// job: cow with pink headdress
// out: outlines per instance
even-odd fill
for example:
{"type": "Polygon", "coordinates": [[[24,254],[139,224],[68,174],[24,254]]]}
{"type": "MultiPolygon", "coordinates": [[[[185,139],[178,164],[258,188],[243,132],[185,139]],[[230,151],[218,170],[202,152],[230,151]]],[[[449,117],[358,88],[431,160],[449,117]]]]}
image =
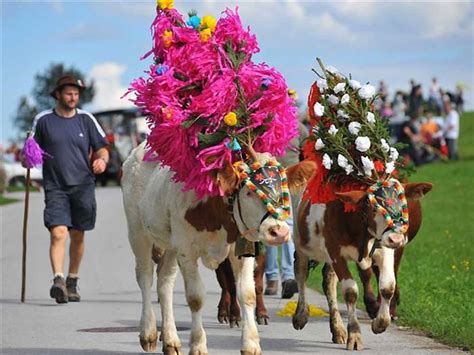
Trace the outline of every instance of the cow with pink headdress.
{"type": "Polygon", "coordinates": [[[258,355],[261,351],[254,315],[255,309],[254,256],[257,252],[256,241],[276,246],[290,240],[291,232],[286,221],[290,212],[290,190],[303,185],[314,174],[315,164],[311,162],[302,163],[284,170],[273,156],[282,155],[289,142],[297,133],[296,108],[283,77],[272,67],[252,62],[252,55],[259,51],[255,36],[242,26],[237,11],[226,10],[220,19],[190,13],[187,20],[174,8],[172,2],[159,0],[157,15],[152,25],[153,48],[145,57],[152,56],[154,62],[144,76],[131,83],[130,92],[135,94],[134,102],[147,116],[151,131],[146,142],[135,149],[124,164],[122,186],[130,243],[136,259],[136,278],[142,293],[143,305],[140,326],[140,344],[145,351],[155,350],[158,337],[150,290],[152,284],[154,265],[152,259],[153,246],[160,259],[157,275],[157,285],[162,317],[161,341],[164,354],[179,354],[181,346],[173,315],[173,288],[178,267],[184,276],[186,297],[192,316],[190,354],[207,354],[207,348],[201,313],[205,292],[199,273],[198,260],[213,270],[229,255],[236,267],[237,292],[242,309],[242,336],[241,353],[258,355]]]}

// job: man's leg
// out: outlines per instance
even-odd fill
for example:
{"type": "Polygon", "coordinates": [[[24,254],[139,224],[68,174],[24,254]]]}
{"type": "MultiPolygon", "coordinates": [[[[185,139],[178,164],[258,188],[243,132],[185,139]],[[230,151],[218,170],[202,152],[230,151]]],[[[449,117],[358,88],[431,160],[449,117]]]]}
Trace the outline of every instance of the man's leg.
{"type": "Polygon", "coordinates": [[[68,303],[68,298],[64,276],[64,261],[66,245],[66,241],[68,233],[68,228],[65,226],[55,226],[50,228],[50,236],[51,240],[50,247],[50,259],[54,277],[54,283],[50,290],[50,296],[56,299],[57,303],[68,303]]]}
{"type": "Polygon", "coordinates": [[[274,246],[266,246],[265,265],[266,288],[264,294],[267,295],[275,295],[278,290],[278,280],[279,270],[277,260],[277,255],[278,249],[274,246]]]}
{"type": "Polygon", "coordinates": [[[77,275],[79,271],[80,264],[83,256],[85,247],[84,238],[84,231],[82,231],[71,229],[70,233],[71,239],[69,251],[70,260],[69,271],[69,275],[77,275]]]}
{"type": "Polygon", "coordinates": [[[50,247],[50,258],[53,274],[55,276],[60,275],[64,276],[64,262],[66,245],[66,241],[68,234],[68,228],[65,226],[55,226],[50,229],[50,240],[51,238],[50,247]]]}
{"type": "Polygon", "coordinates": [[[69,251],[70,261],[69,269],[69,273],[66,281],[66,285],[68,294],[68,298],[70,302],[80,302],[80,296],[78,292],[77,287],[78,274],[85,247],[84,238],[84,231],[77,230],[72,228],[70,232],[71,240],[69,251]]]}
{"type": "MultiPolygon", "coordinates": [[[[294,273],[294,258],[295,248],[294,243],[292,238],[288,242],[282,245],[281,265],[282,267],[282,298],[287,299],[291,298],[294,294],[294,293],[298,292],[298,288],[294,273]]],[[[287,221],[291,231],[293,229],[293,220],[292,215],[287,221]]]]}

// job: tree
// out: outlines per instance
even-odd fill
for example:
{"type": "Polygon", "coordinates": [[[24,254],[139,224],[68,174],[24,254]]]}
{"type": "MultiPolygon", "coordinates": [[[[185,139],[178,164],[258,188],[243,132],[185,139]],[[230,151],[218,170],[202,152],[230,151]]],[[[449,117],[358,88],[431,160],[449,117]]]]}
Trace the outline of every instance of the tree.
{"type": "MultiPolygon", "coordinates": [[[[31,104],[26,96],[21,96],[18,106],[17,111],[13,118],[15,126],[20,130],[22,137],[26,131],[31,129],[32,123],[35,115],[44,110],[52,108],[56,105],[56,101],[50,94],[56,86],[57,79],[64,75],[71,74],[84,82],[85,75],[77,69],[73,67],[66,68],[63,63],[53,63],[42,73],[35,74],[35,82],[32,91],[32,98],[35,102],[31,104]]],[[[92,101],[95,93],[94,86],[94,82],[86,83],[87,87],[80,95],[80,106],[92,101]]]]}

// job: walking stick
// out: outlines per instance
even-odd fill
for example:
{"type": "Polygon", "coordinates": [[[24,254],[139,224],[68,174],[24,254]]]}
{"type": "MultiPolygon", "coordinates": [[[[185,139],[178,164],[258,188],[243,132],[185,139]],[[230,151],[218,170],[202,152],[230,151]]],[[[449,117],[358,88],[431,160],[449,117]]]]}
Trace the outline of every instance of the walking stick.
{"type": "Polygon", "coordinates": [[[26,267],[27,240],[27,227],[28,215],[29,201],[30,179],[30,168],[27,168],[26,176],[25,189],[24,217],[23,220],[23,239],[22,262],[22,274],[21,297],[21,303],[25,302],[26,267]]]}

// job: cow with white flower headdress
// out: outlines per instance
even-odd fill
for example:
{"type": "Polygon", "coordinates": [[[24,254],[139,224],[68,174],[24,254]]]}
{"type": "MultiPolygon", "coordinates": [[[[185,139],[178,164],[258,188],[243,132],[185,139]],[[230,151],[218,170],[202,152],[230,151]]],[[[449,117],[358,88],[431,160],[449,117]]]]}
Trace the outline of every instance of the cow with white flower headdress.
{"type": "Polygon", "coordinates": [[[318,58],[322,71],[319,79],[313,84],[308,101],[313,128],[312,135],[304,147],[305,157],[317,163],[317,172],[308,183],[303,200],[299,207],[295,234],[296,254],[296,276],[300,290],[297,310],[293,320],[294,329],[302,329],[309,320],[304,289],[308,271],[308,261],[312,260],[323,263],[323,286],[330,308],[330,327],[334,343],[346,343],[347,350],[362,349],[362,339],[355,309],[358,292],[357,286],[348,267],[348,261],[355,261],[362,270],[367,270],[374,262],[380,271],[378,280],[380,296],[380,305],[372,323],[373,333],[383,333],[390,323],[390,303],[396,287],[394,264],[395,251],[406,244],[409,236],[416,232],[420,226],[421,219],[419,199],[431,190],[432,185],[428,183],[401,184],[399,180],[402,169],[397,148],[389,145],[389,135],[386,123],[374,109],[375,89],[370,84],[365,85],[344,76],[335,67],[325,67],[318,58]],[[341,284],[343,296],[348,308],[348,324],[345,330],[337,307],[336,288],[338,279],[341,284]]]}

